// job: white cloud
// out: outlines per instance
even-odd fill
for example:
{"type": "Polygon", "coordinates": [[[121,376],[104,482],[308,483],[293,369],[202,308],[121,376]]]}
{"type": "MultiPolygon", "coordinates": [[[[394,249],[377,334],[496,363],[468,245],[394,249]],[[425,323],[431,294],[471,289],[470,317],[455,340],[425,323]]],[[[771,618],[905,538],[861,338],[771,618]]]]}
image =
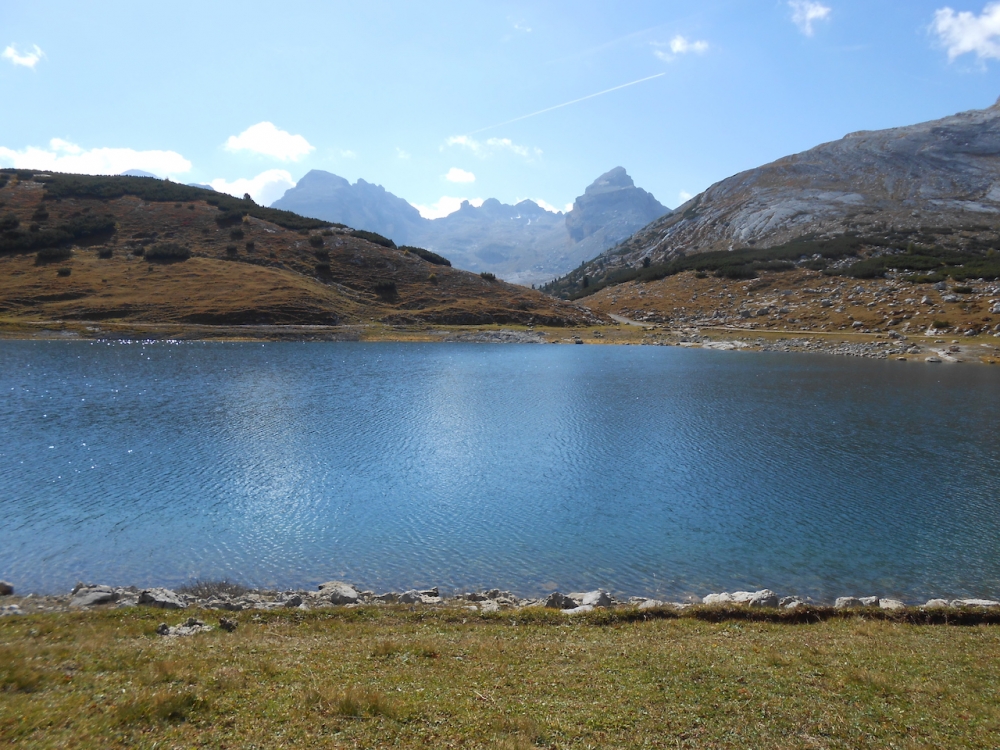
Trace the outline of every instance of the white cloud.
{"type": "Polygon", "coordinates": [[[573,210],[574,207],[574,203],[567,203],[564,208],[564,213],[568,213],[573,210]]]}
{"type": "Polygon", "coordinates": [[[18,151],[0,146],[0,166],[82,174],[119,174],[130,169],[139,169],[159,174],[174,175],[190,172],[192,163],[176,152],[155,150],[139,151],[128,148],[97,148],[86,150],[77,145],[55,137],[49,144],[49,148],[28,147],[18,151]]]}
{"type": "Polygon", "coordinates": [[[475,175],[472,173],[456,167],[452,167],[444,177],[448,181],[456,183],[470,183],[475,181],[475,175]]]}
{"type": "Polygon", "coordinates": [[[402,160],[408,160],[411,158],[411,154],[397,146],[396,150],[398,158],[402,160]]]}
{"type": "Polygon", "coordinates": [[[815,21],[828,20],[832,11],[830,7],[814,0],[789,0],[788,4],[792,11],[792,20],[802,33],[808,36],[813,36],[814,32],[813,24],[815,21]]]}
{"type": "Polygon", "coordinates": [[[213,189],[241,198],[248,192],[256,203],[267,206],[282,197],[285,191],[295,185],[289,172],[278,169],[272,169],[263,172],[252,178],[240,178],[230,182],[220,177],[209,182],[213,189]]]}
{"type": "Polygon", "coordinates": [[[357,159],[357,153],[349,149],[345,149],[340,151],[339,153],[342,158],[351,159],[357,159]]]}
{"type": "Polygon", "coordinates": [[[683,204],[692,199],[693,195],[688,192],[683,190],[679,192],[678,197],[680,204],[683,204]]]}
{"type": "Polygon", "coordinates": [[[5,49],[0,57],[9,61],[14,65],[26,67],[33,69],[44,55],[44,53],[37,45],[33,45],[33,50],[20,55],[13,43],[5,49]]]}
{"type": "Polygon", "coordinates": [[[490,138],[483,142],[478,141],[468,136],[451,136],[446,140],[445,147],[458,146],[466,149],[479,158],[487,158],[501,151],[508,151],[522,157],[529,159],[535,156],[539,156],[543,153],[541,149],[522,146],[514,143],[508,138],[490,138]]]}
{"type": "MultiPolygon", "coordinates": [[[[676,35],[669,43],[669,52],[663,49],[654,49],[654,55],[659,59],[665,62],[673,62],[678,56],[692,53],[699,54],[703,54],[708,51],[709,45],[707,41],[699,40],[692,41],[680,35],[676,35]]],[[[659,43],[652,45],[655,47],[661,47],[665,45],[659,43]]]]}
{"type": "Polygon", "coordinates": [[[1000,35],[1000,2],[991,2],[985,6],[981,15],[977,16],[971,12],[965,11],[956,13],[950,6],[937,10],[931,27],[947,50],[950,61],[966,53],[974,52],[980,60],[991,58],[1000,60],[1000,44],[997,39],[1000,35]]]}
{"type": "MultiPolygon", "coordinates": [[[[545,210],[549,212],[555,213],[559,213],[560,210],[542,199],[533,199],[535,203],[545,210]]],[[[571,208],[573,204],[568,204],[571,208]]]]}
{"type": "Polygon", "coordinates": [[[279,129],[272,122],[264,121],[248,128],[237,136],[230,136],[224,146],[228,152],[245,151],[272,157],[284,161],[297,161],[315,149],[302,135],[294,135],[279,129]]]}
{"type": "Polygon", "coordinates": [[[434,219],[441,218],[457,211],[461,206],[462,202],[467,200],[472,206],[479,207],[484,202],[482,198],[474,198],[470,199],[459,197],[443,196],[435,203],[430,205],[412,204],[420,213],[422,217],[429,219],[434,219]]]}

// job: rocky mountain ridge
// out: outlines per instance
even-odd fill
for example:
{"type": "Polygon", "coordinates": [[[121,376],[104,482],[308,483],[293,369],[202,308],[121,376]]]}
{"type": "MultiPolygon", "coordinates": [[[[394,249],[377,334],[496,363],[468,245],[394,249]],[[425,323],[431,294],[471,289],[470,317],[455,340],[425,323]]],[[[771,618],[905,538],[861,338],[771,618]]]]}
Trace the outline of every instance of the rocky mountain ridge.
{"type": "Polygon", "coordinates": [[[670,214],[646,226],[616,248],[607,251],[580,272],[592,279],[606,277],[623,268],[665,263],[697,253],[770,248],[803,239],[828,239],[852,235],[864,239],[876,252],[908,246],[905,237],[953,250],[981,249],[995,244],[1000,230],[1000,105],[924,123],[878,131],[862,131],[720,181],[670,214]]]}
{"type": "Polygon", "coordinates": [[[305,215],[373,231],[393,239],[399,245],[419,245],[449,258],[455,266],[478,272],[490,272],[515,283],[527,284],[545,281],[566,272],[627,237],[651,221],[670,212],[649,193],[635,186],[623,167],[617,167],[597,179],[576,201],[568,213],[546,211],[529,199],[510,206],[492,198],[477,207],[465,201],[458,211],[439,219],[424,219],[415,207],[381,187],[359,179],[354,185],[342,177],[318,170],[310,172],[272,206],[305,215]]]}

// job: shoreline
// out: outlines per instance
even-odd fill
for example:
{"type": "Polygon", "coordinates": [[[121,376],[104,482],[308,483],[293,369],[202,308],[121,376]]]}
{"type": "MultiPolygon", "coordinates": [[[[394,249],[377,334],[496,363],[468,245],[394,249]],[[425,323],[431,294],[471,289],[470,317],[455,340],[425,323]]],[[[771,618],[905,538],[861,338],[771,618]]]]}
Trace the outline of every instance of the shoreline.
{"type": "Polygon", "coordinates": [[[252,588],[226,581],[198,581],[176,589],[78,583],[68,594],[18,594],[13,585],[0,580],[0,616],[148,606],[168,610],[200,609],[228,611],[291,609],[308,610],[347,607],[407,605],[412,607],[459,608],[472,612],[487,613],[541,608],[573,615],[600,610],[636,609],[640,611],[658,609],[681,611],[702,607],[788,612],[803,609],[830,609],[837,610],[876,609],[891,612],[926,610],[957,612],[965,610],[990,610],[1000,614],[1000,601],[982,598],[929,598],[923,603],[908,603],[891,597],[847,595],[835,598],[832,602],[791,595],[780,595],[769,589],[711,593],[700,597],[692,595],[681,601],[672,601],[646,596],[630,596],[621,600],[605,589],[567,593],[556,591],[542,597],[523,597],[497,588],[446,595],[437,588],[376,593],[342,581],[332,581],[321,584],[314,590],[295,589],[279,590],[252,588]]]}
{"type": "Polygon", "coordinates": [[[722,351],[746,351],[819,354],[935,364],[979,363],[1000,365],[1000,338],[992,334],[956,337],[939,331],[929,334],[867,333],[782,329],[761,329],[733,326],[671,327],[622,319],[612,325],[561,328],[494,324],[470,326],[424,325],[395,326],[373,323],[333,326],[309,325],[273,325],[217,326],[164,323],[133,324],[86,321],[0,321],[0,341],[73,341],[149,343],[243,343],[310,342],[544,344],[568,344],[638,346],[674,346],[722,351]]]}

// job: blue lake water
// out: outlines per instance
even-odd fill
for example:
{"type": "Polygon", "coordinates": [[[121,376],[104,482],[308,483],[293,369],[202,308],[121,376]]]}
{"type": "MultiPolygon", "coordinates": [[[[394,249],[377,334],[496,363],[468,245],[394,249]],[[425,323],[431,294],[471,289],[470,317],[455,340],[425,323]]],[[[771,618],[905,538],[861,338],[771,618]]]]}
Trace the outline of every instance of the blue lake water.
{"type": "Polygon", "coordinates": [[[0,574],[22,591],[65,591],[78,581],[171,586],[197,578],[224,578],[270,587],[307,587],[339,578],[381,591],[437,585],[448,591],[499,586],[524,595],[605,587],[617,593],[673,596],[762,587],[823,599],[846,594],[896,596],[912,601],[928,596],[1000,596],[1000,369],[971,365],[928,365],[793,354],[753,354],[652,347],[321,343],[171,343],[0,342],[0,574]]]}

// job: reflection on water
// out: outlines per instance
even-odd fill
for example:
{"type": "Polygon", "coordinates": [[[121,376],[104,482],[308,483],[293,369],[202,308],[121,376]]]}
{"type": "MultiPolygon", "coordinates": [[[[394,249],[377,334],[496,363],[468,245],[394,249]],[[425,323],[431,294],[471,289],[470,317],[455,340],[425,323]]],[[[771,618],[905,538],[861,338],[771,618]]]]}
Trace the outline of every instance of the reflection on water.
{"type": "Polygon", "coordinates": [[[0,508],[0,574],[23,590],[65,590],[77,581],[175,585],[192,578],[231,578],[257,585],[300,587],[339,577],[382,591],[437,584],[449,590],[495,585],[524,594],[605,587],[622,594],[676,595],[759,587],[825,598],[848,593],[903,596],[1000,594],[1000,464],[998,372],[982,366],[946,367],[798,355],[705,352],[671,348],[366,344],[97,344],[82,342],[0,342],[0,508]]]}

